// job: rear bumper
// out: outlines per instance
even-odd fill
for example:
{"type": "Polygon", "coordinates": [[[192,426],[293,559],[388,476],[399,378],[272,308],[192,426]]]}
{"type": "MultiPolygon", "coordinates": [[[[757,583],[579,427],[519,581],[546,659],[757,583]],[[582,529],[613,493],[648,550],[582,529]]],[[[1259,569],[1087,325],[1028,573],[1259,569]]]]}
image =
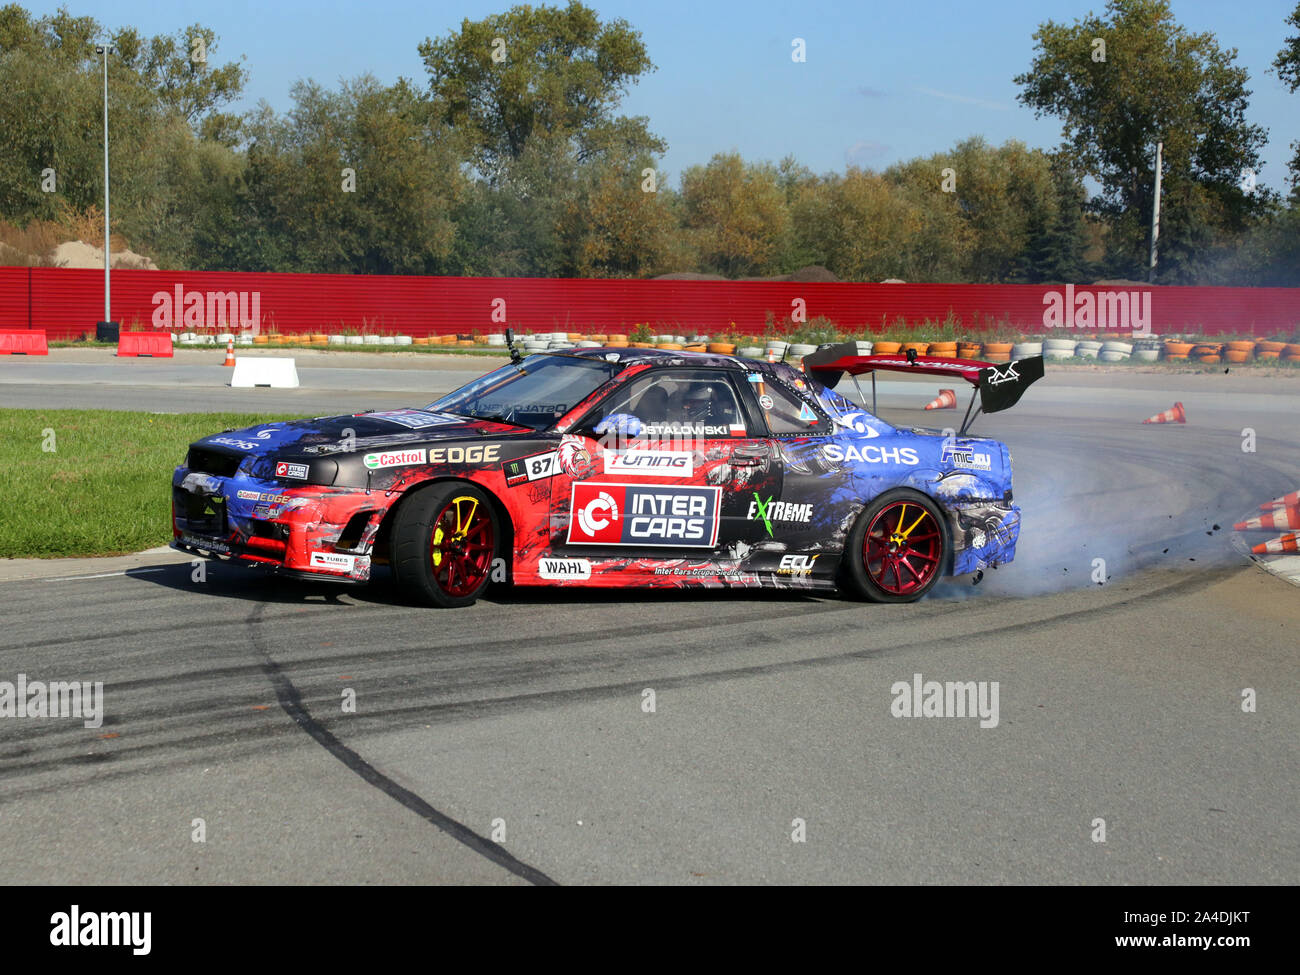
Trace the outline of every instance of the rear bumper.
{"type": "Polygon", "coordinates": [[[961,575],[1011,562],[1014,557],[1020,526],[1020,508],[1014,504],[997,502],[978,502],[973,504],[950,507],[948,511],[950,534],[954,552],[951,575],[961,575]]]}

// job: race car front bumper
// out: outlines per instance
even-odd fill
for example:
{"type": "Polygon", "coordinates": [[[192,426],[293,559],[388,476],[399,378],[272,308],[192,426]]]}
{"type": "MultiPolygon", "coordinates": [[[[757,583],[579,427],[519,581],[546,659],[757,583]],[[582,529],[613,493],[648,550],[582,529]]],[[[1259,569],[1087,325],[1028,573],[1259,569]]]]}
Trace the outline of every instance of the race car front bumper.
{"type": "Polygon", "coordinates": [[[177,468],[172,485],[172,548],[208,558],[239,561],[290,575],[343,582],[365,582],[370,576],[372,545],[386,507],[379,504],[380,495],[315,486],[287,486],[277,482],[257,481],[243,476],[221,477],[177,468]]]}

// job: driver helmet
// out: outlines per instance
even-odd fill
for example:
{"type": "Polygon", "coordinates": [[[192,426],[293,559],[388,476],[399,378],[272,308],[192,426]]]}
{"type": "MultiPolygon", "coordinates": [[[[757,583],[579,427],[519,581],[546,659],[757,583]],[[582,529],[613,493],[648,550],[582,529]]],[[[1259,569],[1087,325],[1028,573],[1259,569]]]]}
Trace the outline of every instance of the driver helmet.
{"type": "Polygon", "coordinates": [[[682,405],[684,419],[691,422],[702,422],[714,419],[715,406],[718,401],[717,393],[713,385],[708,383],[695,383],[690,386],[684,395],[682,405]]]}

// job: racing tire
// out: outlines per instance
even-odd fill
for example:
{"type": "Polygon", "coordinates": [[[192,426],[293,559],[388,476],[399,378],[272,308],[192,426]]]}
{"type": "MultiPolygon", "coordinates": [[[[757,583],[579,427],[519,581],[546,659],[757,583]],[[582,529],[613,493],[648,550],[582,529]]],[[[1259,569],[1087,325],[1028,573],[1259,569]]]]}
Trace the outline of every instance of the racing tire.
{"type": "Polygon", "coordinates": [[[913,602],[923,597],[946,571],[951,557],[951,545],[946,518],[934,501],[917,491],[900,488],[888,491],[873,500],[858,517],[848,537],[843,561],[845,587],[854,595],[874,602],[891,603],[913,602]]]}
{"type": "Polygon", "coordinates": [[[393,581],[400,598],[418,605],[452,608],[472,605],[489,584],[499,536],[499,524],[494,507],[485,492],[468,482],[445,482],[418,491],[399,505],[392,525],[390,556],[393,581]]]}

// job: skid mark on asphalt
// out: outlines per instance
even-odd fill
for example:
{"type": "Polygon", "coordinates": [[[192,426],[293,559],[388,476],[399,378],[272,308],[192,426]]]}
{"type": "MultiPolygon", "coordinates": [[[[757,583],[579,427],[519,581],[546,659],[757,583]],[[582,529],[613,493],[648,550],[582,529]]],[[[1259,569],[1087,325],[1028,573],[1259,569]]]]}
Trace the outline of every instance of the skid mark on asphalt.
{"type": "MultiPolygon", "coordinates": [[[[455,670],[438,670],[439,655],[447,646],[423,644],[368,651],[368,663],[391,668],[418,662],[427,684],[464,693],[503,684],[503,678],[516,681],[587,674],[628,665],[628,642],[646,636],[645,623],[627,627],[549,633],[548,643],[570,650],[587,649],[582,655],[521,660],[514,655],[520,647],[517,638],[477,640],[464,645],[463,652],[440,662],[453,663],[455,670]],[[465,653],[472,653],[475,663],[466,667],[465,653]]],[[[164,690],[179,683],[212,682],[214,694],[172,704],[164,714],[153,708],[152,730],[162,731],[172,724],[246,718],[248,706],[265,701],[255,689],[232,699],[227,682],[265,675],[263,663],[188,668],[165,676],[107,681],[114,695],[164,690]]],[[[669,625],[656,629],[656,646],[636,648],[636,662],[640,667],[656,661],[699,657],[703,649],[697,641],[682,638],[699,631],[763,623],[765,631],[745,636],[747,643],[788,643],[792,637],[773,628],[783,622],[802,627],[807,617],[802,607],[791,614],[784,607],[763,613],[752,610],[669,625]]],[[[1196,581],[1162,586],[1110,604],[1068,614],[1036,615],[1012,627],[996,627],[979,632],[1005,633],[1020,627],[1045,627],[1084,613],[1094,614],[1169,593],[1196,591],[1219,580],[1220,574],[1208,573],[1196,581]]],[[[923,614],[914,607],[873,607],[878,612],[892,611],[889,623],[936,622],[957,615],[969,623],[972,611],[1002,616],[1003,610],[993,605],[973,608],[964,602],[930,602],[923,614]]],[[[429,701],[411,709],[399,708],[371,712],[376,717],[413,711],[455,714],[466,709],[513,701],[544,701],[550,696],[576,693],[572,688],[508,697],[480,697],[468,702],[429,701]]],[[[816,640],[861,631],[863,603],[818,606],[816,640]]],[[[351,615],[360,612],[367,618],[383,606],[349,606],[347,617],[339,618],[339,608],[306,611],[266,618],[265,611],[274,604],[257,604],[258,622],[295,620],[332,613],[335,626],[362,622],[351,615]]],[[[343,651],[292,658],[286,664],[302,671],[337,669],[354,661],[352,652],[343,651]]],[[[15,730],[9,738],[16,742],[39,739],[49,747],[59,739],[78,740],[77,729],[44,729],[34,725],[15,730]]],[[[939,637],[808,659],[830,664],[843,657],[874,656],[932,645],[939,637]]],[[[228,740],[228,730],[210,735],[186,735],[185,741],[133,746],[133,751],[165,747],[198,747],[207,739],[228,740]]],[[[402,672],[406,689],[419,693],[421,681],[409,671],[402,672]]],[[[211,622],[214,627],[245,626],[247,621],[226,617],[211,622]]],[[[700,671],[723,680],[732,670],[700,671]]],[[[595,687],[623,690],[622,681],[595,687]]],[[[274,730],[262,729],[258,734],[275,735],[274,730]]],[[[776,663],[773,669],[798,664],[776,663]]],[[[59,640],[47,643],[80,642],[59,640]]]]}
{"type": "MultiPolygon", "coordinates": [[[[266,676],[272,681],[283,710],[333,756],[366,781],[463,844],[534,884],[555,884],[553,880],[439,811],[414,793],[385,776],[313,719],[303,707],[298,691],[256,636],[261,614],[261,606],[248,615],[248,631],[254,647],[264,656],[266,676]]],[[[381,716],[394,716],[407,712],[419,712],[422,720],[470,713],[477,716],[501,707],[513,708],[539,704],[550,706],[633,693],[647,683],[644,679],[608,685],[523,694],[433,707],[389,708],[381,716]]],[[[931,639],[881,649],[861,650],[748,667],[737,667],[652,680],[657,687],[697,686],[703,682],[727,681],[825,667],[851,660],[906,653],[934,643],[931,639]]],[[[1180,581],[1099,607],[1068,612],[1051,617],[1054,624],[1082,619],[1093,620],[1175,592],[1185,594],[1210,587],[1230,575],[1229,571],[1208,573],[1191,584],[1180,581]]],[[[1036,620],[983,630],[978,638],[997,638],[1042,625],[1036,620]]]]}
{"type": "MultiPolygon", "coordinates": [[[[206,761],[212,748],[220,749],[225,760],[266,753],[269,748],[291,749],[303,741],[298,726],[256,719],[248,705],[266,703],[270,696],[251,689],[232,700],[229,689],[161,709],[155,693],[141,714],[127,719],[110,752],[86,754],[84,733],[74,727],[32,724],[6,730],[6,753],[0,765],[0,806],[56,787],[67,788],[81,783],[153,774],[206,761]],[[195,734],[196,725],[209,730],[195,734]]],[[[403,704],[358,715],[352,727],[355,734],[381,733],[406,727],[605,699],[643,688],[647,678],[453,701],[431,699],[431,692],[403,673],[403,704]]],[[[919,652],[954,638],[937,633],[928,638],[904,643],[884,634],[884,645],[809,658],[654,678],[658,686],[681,686],[720,682],[919,652]]],[[[981,618],[971,639],[995,638],[1027,629],[1049,630],[1055,626],[1202,591],[1236,572],[1255,570],[1242,566],[1177,579],[1105,605],[1036,617],[1001,626],[986,626],[981,618]]],[[[492,681],[485,675],[465,685],[462,674],[441,675],[430,685],[459,692],[531,678],[536,670],[510,665],[492,681]]],[[[815,638],[860,631],[862,622],[847,608],[819,614],[815,638]]],[[[639,669],[682,656],[680,643],[661,633],[663,644],[636,650],[639,669]]],[[[787,643],[792,639],[771,627],[782,617],[798,626],[799,615],[784,613],[756,621],[767,625],[764,633],[747,636],[749,642],[787,643]]],[[[193,678],[183,671],[163,680],[146,679],[105,685],[117,695],[129,685],[137,691],[193,678]]],[[[205,670],[215,678],[268,677],[266,664],[205,670]]],[[[333,673],[340,660],[311,658],[287,663],[291,667],[328,666],[333,673]]],[[[554,633],[553,640],[591,643],[591,634],[554,633]]],[[[579,675],[592,670],[592,661],[574,660],[579,675]]],[[[272,602],[254,610],[259,623],[271,622],[262,615],[272,602]]],[[[712,626],[743,624],[744,620],[714,620],[712,626]]],[[[482,648],[506,646],[505,640],[483,642],[482,648]]],[[[424,648],[401,651],[429,654],[440,648],[424,648]]],[[[989,606],[989,614],[1002,615],[1006,607],[989,606]]],[[[481,646],[469,643],[464,651],[475,654],[481,646]]],[[[548,673],[555,673],[555,662],[543,662],[548,673]]],[[[307,715],[299,693],[295,707],[307,715]]],[[[245,625],[245,621],[225,619],[225,624],[245,625]]],[[[599,653],[597,664],[615,652],[599,653]]],[[[253,644],[265,658],[263,642],[253,644]]]]}
{"type": "MultiPolygon", "coordinates": [[[[486,716],[540,706],[544,707],[591,702],[633,694],[650,685],[660,688],[692,687],[747,678],[780,675],[838,665],[855,660],[877,660],[914,653],[948,642],[952,638],[945,636],[812,657],[662,677],[642,677],[637,680],[442,703],[426,703],[375,711],[365,723],[402,716],[417,717],[421,723],[486,716]]],[[[1222,582],[1241,569],[1236,567],[1203,573],[1191,582],[1179,581],[1114,602],[973,632],[968,638],[975,641],[1012,636],[1024,631],[1080,621],[1094,621],[1160,598],[1193,594],[1222,582]]],[[[787,644],[787,636],[765,632],[747,637],[750,644],[787,644]]],[[[819,635],[857,629],[855,622],[842,622],[830,628],[819,626],[819,635]]],[[[392,720],[386,720],[381,728],[364,728],[368,731],[392,730],[392,720]]]]}
{"type": "Polygon", "coordinates": [[[457,821],[440,812],[420,796],[400,785],[376,769],[316,721],[303,705],[298,690],[280,668],[261,641],[258,633],[263,607],[258,605],[247,617],[247,629],[251,643],[264,659],[263,671],[270,680],[282,709],[304,731],[330,754],[365,781],[470,849],[534,885],[555,886],[556,882],[541,871],[519,860],[498,844],[482,837],[457,821]]]}
{"type": "MultiPolygon", "coordinates": [[[[808,605],[800,603],[786,608],[764,611],[752,609],[720,616],[716,615],[686,623],[664,624],[669,628],[659,631],[667,635],[734,624],[775,622],[805,618],[808,605]]],[[[97,632],[0,646],[0,652],[85,644],[99,641],[175,634],[175,624],[168,620],[154,626],[106,630],[100,627],[97,632]]],[[[645,635],[645,624],[620,628],[601,627],[591,630],[550,634],[548,639],[570,645],[645,635]]],[[[189,620],[188,627],[212,635],[227,627],[244,625],[222,609],[215,609],[213,614],[189,620]]],[[[185,671],[186,679],[201,679],[209,677],[234,677],[258,671],[256,665],[236,665],[185,671]]],[[[374,659],[395,661],[412,656],[424,656],[443,647],[421,646],[369,651],[374,659]]],[[[340,606],[300,609],[280,618],[306,622],[327,615],[337,622],[340,606]]],[[[476,641],[473,645],[477,651],[507,651],[517,648],[519,641],[517,635],[498,640],[476,641]]],[[[367,615],[402,609],[385,603],[347,605],[350,621],[358,613],[367,615]]],[[[114,688],[132,689],[170,683],[177,677],[171,676],[114,682],[114,688]]],[[[325,664],[335,659],[351,659],[346,650],[340,653],[294,659],[294,666],[325,664]]],[[[861,613],[865,604],[851,603],[843,606],[817,606],[818,618],[837,613],[861,613]]],[[[955,608],[927,615],[946,615],[955,608]]],[[[259,607],[278,604],[258,603],[259,607]]]]}

